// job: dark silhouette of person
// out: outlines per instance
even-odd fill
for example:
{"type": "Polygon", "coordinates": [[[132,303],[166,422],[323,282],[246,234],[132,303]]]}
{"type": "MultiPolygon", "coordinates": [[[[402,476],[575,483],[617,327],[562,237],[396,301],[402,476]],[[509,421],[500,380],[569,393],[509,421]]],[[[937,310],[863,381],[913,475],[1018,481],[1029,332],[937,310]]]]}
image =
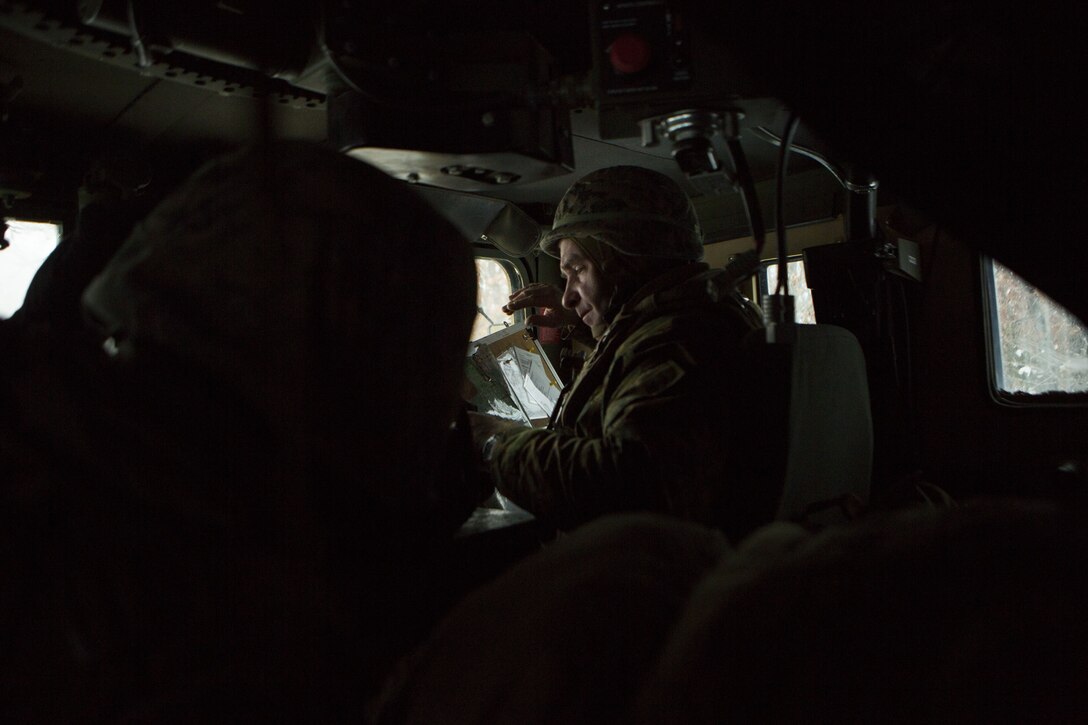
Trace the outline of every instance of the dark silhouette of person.
{"type": "Polygon", "coordinates": [[[203,167],[142,220],[81,296],[95,346],[31,329],[8,358],[0,452],[4,481],[2,638],[6,661],[0,708],[15,720],[211,721],[248,719],[299,722],[357,720],[367,696],[398,656],[425,633],[445,600],[439,555],[475,506],[478,490],[443,470],[475,300],[474,268],[469,243],[404,185],[361,162],[316,145],[282,143],[232,154],[203,167]],[[421,253],[441,274],[421,273],[421,253]]]}
{"type": "Polygon", "coordinates": [[[953,507],[912,506],[872,513],[849,524],[812,531],[790,521],[764,525],[734,548],[714,529],[656,514],[613,514],[586,524],[465,598],[392,678],[372,708],[375,723],[516,723],[918,722],[1043,722],[1081,720],[1088,707],[1088,640],[1083,612],[1088,596],[1083,574],[1088,552],[1082,510],[1061,510],[1051,502],[1011,500],[973,500],[953,507]]]}

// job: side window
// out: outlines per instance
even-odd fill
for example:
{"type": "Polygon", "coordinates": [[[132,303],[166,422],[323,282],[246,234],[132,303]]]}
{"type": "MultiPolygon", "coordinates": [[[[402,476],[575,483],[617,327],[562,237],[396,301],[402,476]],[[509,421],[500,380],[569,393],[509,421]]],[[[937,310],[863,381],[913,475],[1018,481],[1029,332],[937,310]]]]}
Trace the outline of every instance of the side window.
{"type": "Polygon", "coordinates": [[[23,305],[28,287],[39,267],[60,242],[60,226],[52,223],[24,221],[6,218],[7,229],[4,236],[7,246],[0,250],[0,319],[8,319],[23,305]]]}
{"type": "MultiPolygon", "coordinates": [[[[787,260],[788,283],[790,294],[794,299],[795,322],[802,324],[816,324],[815,310],[811,293],[806,280],[803,259],[798,257],[787,260]]],[[[777,262],[768,262],[763,265],[763,269],[760,278],[760,298],[762,304],[768,295],[773,294],[778,282],[779,266],[777,262]]]]}
{"type": "Polygon", "coordinates": [[[495,258],[476,257],[477,285],[477,312],[470,338],[470,342],[482,338],[520,320],[521,313],[515,316],[506,315],[501,309],[508,301],[510,293],[524,285],[519,269],[513,263],[495,258]]]}
{"type": "Polygon", "coordinates": [[[1088,330],[1077,318],[1001,264],[991,259],[984,259],[982,269],[987,313],[987,331],[992,390],[999,401],[1022,404],[1088,403],[1088,337],[1088,330]]]}

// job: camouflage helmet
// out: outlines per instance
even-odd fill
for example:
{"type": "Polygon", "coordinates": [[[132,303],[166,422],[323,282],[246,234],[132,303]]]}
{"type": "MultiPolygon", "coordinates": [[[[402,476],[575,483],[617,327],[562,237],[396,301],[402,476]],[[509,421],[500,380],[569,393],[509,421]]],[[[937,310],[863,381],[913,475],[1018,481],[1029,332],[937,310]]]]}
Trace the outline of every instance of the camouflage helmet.
{"type": "Polygon", "coordinates": [[[552,229],[541,236],[540,247],[545,253],[558,258],[559,240],[592,237],[612,247],[622,254],[698,261],[703,255],[702,232],[692,203],[677,183],[662,173],[636,166],[614,166],[591,172],[573,184],[565,193],[556,210],[552,229]]]}

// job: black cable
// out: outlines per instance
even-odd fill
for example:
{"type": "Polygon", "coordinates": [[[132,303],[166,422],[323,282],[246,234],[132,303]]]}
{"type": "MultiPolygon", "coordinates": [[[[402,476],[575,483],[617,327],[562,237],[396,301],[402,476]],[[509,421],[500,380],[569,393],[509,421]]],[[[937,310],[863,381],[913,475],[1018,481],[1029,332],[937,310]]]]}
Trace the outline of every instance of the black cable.
{"type": "Polygon", "coordinates": [[[789,295],[787,264],[787,252],[784,195],[784,186],[787,169],[789,150],[799,122],[799,118],[796,114],[791,113],[786,125],[786,129],[779,147],[779,159],[776,183],[776,228],[777,234],[779,274],[775,294],[789,295]]]}
{"type": "Polygon", "coordinates": [[[935,225],[931,242],[928,263],[922,273],[922,280],[923,284],[930,284],[931,276],[935,261],[942,230],[940,225],[935,225]]]}
{"type": "Polygon", "coordinates": [[[899,299],[902,311],[903,325],[904,355],[905,378],[904,393],[907,397],[908,409],[912,415],[914,406],[913,397],[913,376],[911,342],[910,308],[905,285],[900,281],[898,285],[899,299]]]}
{"type": "Polygon", "coordinates": [[[897,331],[891,286],[894,282],[887,273],[881,272],[879,278],[879,284],[882,294],[883,307],[881,314],[886,317],[884,327],[886,331],[889,347],[894,384],[897,392],[901,397],[903,393],[904,385],[900,369],[899,350],[897,343],[897,331]]]}
{"type": "Polygon", "coordinates": [[[910,317],[911,310],[906,285],[901,283],[899,289],[903,313],[905,360],[905,389],[908,431],[906,443],[910,457],[909,463],[912,467],[916,466],[921,457],[919,445],[918,424],[918,414],[914,390],[914,380],[911,324],[910,317]]]}
{"type": "Polygon", "coordinates": [[[757,257],[761,254],[765,245],[766,233],[763,217],[750,168],[745,154],[738,138],[730,138],[726,140],[726,145],[732,159],[743,204],[755,242],[755,249],[757,257]]]}
{"type": "MultiPolygon", "coordinates": [[[[816,161],[827,170],[840,185],[851,191],[857,191],[845,177],[845,173],[821,153],[807,147],[791,144],[791,152],[806,156],[816,161]]],[[[781,139],[764,127],[760,126],[750,129],[753,135],[775,146],[781,146],[781,139]]]]}
{"type": "Polygon", "coordinates": [[[152,64],[151,59],[148,53],[142,37],[137,19],[135,7],[135,0],[130,0],[127,4],[127,17],[130,33],[130,38],[133,48],[137,55],[137,64],[139,68],[144,69],[150,68],[152,64]]]}

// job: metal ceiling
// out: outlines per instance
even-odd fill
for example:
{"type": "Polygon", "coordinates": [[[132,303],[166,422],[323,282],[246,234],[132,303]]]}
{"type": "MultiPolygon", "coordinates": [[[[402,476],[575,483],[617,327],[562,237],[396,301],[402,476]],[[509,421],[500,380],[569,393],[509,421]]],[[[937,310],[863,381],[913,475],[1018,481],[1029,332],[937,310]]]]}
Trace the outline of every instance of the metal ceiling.
{"type": "MultiPolygon", "coordinates": [[[[23,3],[0,2],[0,83],[22,85],[16,96],[5,106],[10,118],[5,156],[32,145],[38,155],[68,155],[74,147],[84,150],[125,137],[138,143],[183,149],[210,145],[226,147],[252,141],[268,131],[277,137],[323,142],[329,137],[326,96],[316,91],[273,78],[262,78],[248,69],[225,66],[187,57],[176,65],[169,55],[161,55],[143,69],[131,45],[106,33],[58,20],[23,3]],[[65,129],[72,138],[60,140],[56,129],[65,129]]],[[[598,168],[620,164],[639,164],[673,176],[698,202],[701,215],[715,222],[706,230],[711,237],[745,236],[748,232],[739,194],[728,182],[709,194],[705,185],[693,184],[672,158],[668,144],[645,146],[639,137],[602,138],[597,111],[590,106],[569,111],[574,169],[545,179],[488,189],[484,195],[525,205],[552,206],[576,177],[598,168]]],[[[842,191],[834,179],[809,158],[792,157],[787,223],[829,218],[841,211],[842,191]]],[[[751,133],[741,132],[741,143],[760,191],[767,226],[773,226],[771,182],[777,166],[778,149],[751,133]]],[[[784,112],[766,114],[772,125],[784,125],[784,112]]]]}

